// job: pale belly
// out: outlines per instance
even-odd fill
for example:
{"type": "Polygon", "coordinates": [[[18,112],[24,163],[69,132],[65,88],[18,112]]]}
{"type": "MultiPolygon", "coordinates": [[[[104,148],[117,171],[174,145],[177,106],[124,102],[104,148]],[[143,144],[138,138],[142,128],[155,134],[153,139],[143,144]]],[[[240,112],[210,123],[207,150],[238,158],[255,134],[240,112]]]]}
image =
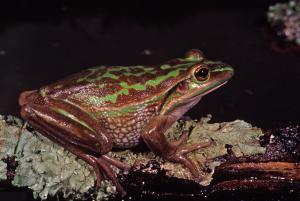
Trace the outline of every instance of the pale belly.
{"type": "Polygon", "coordinates": [[[139,145],[142,140],[141,135],[145,126],[154,115],[155,117],[155,108],[146,108],[133,112],[125,114],[121,116],[111,116],[107,117],[106,115],[102,115],[98,116],[99,123],[105,128],[107,134],[111,136],[113,143],[113,147],[118,148],[129,148],[139,145]]]}

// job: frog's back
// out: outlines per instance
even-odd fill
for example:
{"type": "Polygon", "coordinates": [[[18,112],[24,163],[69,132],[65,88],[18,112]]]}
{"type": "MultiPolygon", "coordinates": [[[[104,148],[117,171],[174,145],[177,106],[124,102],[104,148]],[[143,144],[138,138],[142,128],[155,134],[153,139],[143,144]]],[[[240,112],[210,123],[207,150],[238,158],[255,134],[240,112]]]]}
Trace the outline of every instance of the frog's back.
{"type": "Polygon", "coordinates": [[[105,108],[121,107],[138,103],[157,97],[164,94],[186,76],[188,69],[185,63],[181,64],[179,63],[176,65],[171,65],[167,64],[159,66],[102,66],[88,69],[78,73],[69,76],[64,79],[50,85],[41,88],[40,92],[42,96],[48,96],[69,101],[82,106],[100,108],[105,108]]]}

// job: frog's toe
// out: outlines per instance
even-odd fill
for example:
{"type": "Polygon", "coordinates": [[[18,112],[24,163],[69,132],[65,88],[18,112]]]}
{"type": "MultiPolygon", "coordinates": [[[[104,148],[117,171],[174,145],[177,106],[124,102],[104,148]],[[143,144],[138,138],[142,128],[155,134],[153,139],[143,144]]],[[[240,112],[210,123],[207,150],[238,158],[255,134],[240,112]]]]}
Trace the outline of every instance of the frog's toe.
{"type": "Polygon", "coordinates": [[[112,182],[116,187],[116,189],[121,196],[122,197],[126,196],[126,192],[119,182],[116,176],[116,175],[110,166],[111,163],[107,161],[108,160],[104,157],[102,156],[98,158],[97,161],[98,164],[101,169],[106,177],[112,181],[112,182]]]}
{"type": "MultiPolygon", "coordinates": [[[[111,165],[115,166],[119,168],[118,163],[116,166],[117,160],[107,157],[109,156],[103,155],[99,157],[98,157],[80,152],[76,151],[75,152],[80,158],[84,160],[93,167],[94,170],[96,175],[96,189],[98,189],[101,187],[101,183],[104,177],[107,179],[111,180],[117,191],[123,198],[126,194],[126,192],[120,184],[117,178],[115,173],[110,166],[111,165]]],[[[120,160],[119,163],[121,163],[120,160]]]]}
{"type": "Polygon", "coordinates": [[[191,159],[186,156],[189,153],[199,149],[211,146],[213,143],[212,141],[208,140],[207,141],[191,145],[185,146],[187,147],[178,146],[176,149],[175,153],[168,157],[169,160],[175,162],[181,163],[182,165],[188,169],[194,178],[196,182],[200,182],[202,179],[202,177],[200,175],[196,165],[195,164],[191,159]]]}
{"type": "Polygon", "coordinates": [[[113,158],[106,155],[103,155],[102,158],[108,162],[110,164],[124,171],[128,171],[131,169],[131,165],[130,167],[127,163],[119,161],[119,160],[113,158]]]}
{"type": "Polygon", "coordinates": [[[96,178],[96,188],[100,188],[101,184],[101,182],[103,179],[103,175],[101,171],[97,162],[97,158],[91,155],[80,152],[78,152],[74,151],[78,154],[78,157],[82,159],[92,166],[95,172],[96,178]]]}
{"type": "Polygon", "coordinates": [[[171,146],[175,147],[176,148],[180,146],[185,143],[186,143],[186,142],[188,139],[189,132],[187,131],[183,131],[181,135],[177,140],[170,142],[171,146]]]}

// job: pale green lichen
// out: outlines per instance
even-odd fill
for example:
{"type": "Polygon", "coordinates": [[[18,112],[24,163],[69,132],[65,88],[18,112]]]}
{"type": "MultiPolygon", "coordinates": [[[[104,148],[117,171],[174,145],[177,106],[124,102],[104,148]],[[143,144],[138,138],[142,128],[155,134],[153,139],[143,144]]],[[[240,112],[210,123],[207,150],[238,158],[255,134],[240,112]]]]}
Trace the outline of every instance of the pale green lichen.
{"type": "MultiPolygon", "coordinates": [[[[61,147],[36,132],[32,133],[18,125],[19,119],[15,118],[14,117],[12,122],[8,117],[7,121],[1,120],[0,125],[0,139],[1,143],[0,150],[0,159],[4,159],[8,157],[15,156],[15,159],[18,163],[12,183],[14,186],[21,187],[27,187],[33,191],[34,198],[38,197],[42,200],[46,199],[50,196],[53,196],[60,192],[64,198],[68,198],[69,200],[78,199],[82,199],[85,197],[90,197],[85,195],[94,189],[95,176],[93,171],[89,165],[61,147]],[[13,123],[17,125],[11,125],[7,124],[8,121],[13,123]]],[[[109,182],[103,180],[101,187],[98,191],[93,193],[97,201],[98,200],[107,199],[110,195],[114,195],[116,191],[115,187],[109,182]]],[[[0,166],[0,178],[6,179],[6,163],[1,161],[0,166]]]]}
{"type": "Polygon", "coordinates": [[[20,120],[16,118],[15,121],[12,116],[8,116],[7,120],[5,121],[3,116],[0,116],[0,159],[2,159],[8,157],[14,156],[15,151],[21,131],[20,128],[21,130],[22,122],[20,125],[20,120]]]}
{"type": "MultiPolygon", "coordinates": [[[[65,198],[70,200],[92,198],[96,200],[103,200],[116,193],[116,188],[108,181],[103,181],[100,189],[96,193],[94,189],[95,177],[93,169],[84,162],[72,154],[43,136],[36,132],[29,132],[18,118],[9,117],[7,120],[0,119],[0,159],[4,159],[8,157],[15,156],[18,165],[15,172],[15,176],[12,182],[13,185],[32,189],[35,198],[46,199],[50,196],[54,196],[59,193],[65,198]]],[[[236,157],[255,154],[264,153],[265,149],[259,145],[259,137],[263,134],[261,130],[252,126],[244,121],[238,120],[232,122],[218,123],[208,123],[211,117],[210,116],[199,121],[177,121],[165,134],[169,140],[173,140],[179,137],[183,131],[189,131],[189,138],[185,146],[209,140],[213,142],[213,146],[190,153],[188,156],[193,160],[204,179],[201,183],[203,185],[208,185],[212,179],[214,168],[222,163],[217,159],[227,154],[227,146],[231,145],[231,150],[236,157]]],[[[137,164],[147,164],[150,160],[154,160],[158,161],[162,169],[166,170],[168,176],[193,180],[188,170],[179,164],[168,162],[157,156],[151,152],[141,153],[134,152],[130,150],[119,151],[109,152],[108,155],[118,159],[122,160],[131,165],[135,164],[135,167],[142,167],[137,164]]],[[[0,161],[0,178],[5,179],[6,173],[6,163],[0,161]]],[[[150,168],[141,170],[154,173],[157,171],[150,168]]],[[[114,168],[115,172],[119,173],[118,169],[114,168]]]]}
{"type": "MultiPolygon", "coordinates": [[[[211,180],[212,180],[215,167],[222,165],[221,160],[216,160],[229,152],[227,147],[231,147],[231,150],[235,157],[246,156],[257,154],[261,154],[265,152],[265,148],[260,146],[259,137],[263,135],[262,130],[251,125],[241,120],[237,120],[232,122],[216,123],[209,123],[211,116],[203,118],[199,121],[185,121],[181,120],[173,124],[172,127],[167,130],[165,134],[169,140],[175,140],[181,135],[183,131],[189,131],[189,138],[187,142],[181,146],[186,146],[205,141],[211,141],[214,143],[210,146],[193,152],[188,155],[197,166],[199,171],[203,177],[203,180],[199,183],[202,185],[209,185],[211,180]]],[[[188,170],[187,170],[180,164],[168,162],[156,156],[151,152],[145,153],[135,153],[129,150],[117,152],[110,152],[109,155],[116,158],[122,159],[131,165],[137,163],[145,165],[151,160],[155,160],[159,162],[162,169],[166,170],[168,176],[192,180],[194,179],[188,170]]],[[[157,172],[149,168],[141,170],[148,172],[157,172]]]]}
{"type": "MultiPolygon", "coordinates": [[[[261,154],[265,152],[265,148],[260,146],[259,139],[263,134],[261,129],[254,127],[247,123],[241,120],[236,120],[232,122],[216,123],[208,123],[212,117],[210,116],[203,118],[198,122],[194,121],[180,121],[176,123],[167,131],[166,135],[170,137],[170,138],[179,137],[180,131],[189,130],[190,132],[188,141],[185,146],[206,141],[211,141],[212,145],[206,148],[200,149],[189,154],[189,156],[195,164],[198,164],[198,170],[201,172],[204,179],[200,184],[205,185],[209,185],[213,175],[215,167],[221,165],[220,161],[216,159],[225,155],[229,152],[227,147],[231,147],[231,151],[236,157],[253,155],[256,154],[261,154]]],[[[183,172],[180,168],[171,167],[170,169],[178,171],[170,171],[168,175],[188,179],[193,179],[187,170],[183,172]]]]}
{"type": "MultiPolygon", "coordinates": [[[[36,135],[26,132],[21,135],[19,145],[16,151],[17,160],[19,164],[16,170],[16,175],[12,183],[16,186],[26,186],[34,191],[34,198],[39,197],[43,200],[49,196],[53,196],[57,194],[57,192],[61,192],[65,198],[78,197],[78,194],[84,194],[94,187],[95,178],[94,171],[84,162],[72,154],[56,144],[53,144],[51,141],[37,133],[36,135]]],[[[107,192],[103,189],[100,189],[100,193],[107,192]]],[[[111,191],[110,195],[117,191],[111,191]]]]}
{"type": "Polygon", "coordinates": [[[269,8],[267,14],[267,18],[271,26],[272,27],[276,29],[276,33],[278,37],[282,38],[286,41],[295,43],[296,45],[300,45],[300,1],[292,0],[291,0],[287,2],[277,3],[273,5],[269,6],[269,8]]]}
{"type": "Polygon", "coordinates": [[[6,174],[7,176],[7,171],[6,167],[7,169],[7,164],[5,162],[1,161],[0,162],[0,182],[2,180],[6,180],[7,178],[6,174]]]}
{"type": "Polygon", "coordinates": [[[14,156],[16,146],[17,146],[18,141],[20,133],[20,129],[22,124],[20,120],[18,119],[14,120],[13,116],[8,116],[6,121],[4,120],[4,116],[0,116],[0,181],[3,180],[7,179],[6,175],[7,173],[7,164],[1,160],[14,156]],[[12,124],[14,125],[9,125],[12,124]]]}

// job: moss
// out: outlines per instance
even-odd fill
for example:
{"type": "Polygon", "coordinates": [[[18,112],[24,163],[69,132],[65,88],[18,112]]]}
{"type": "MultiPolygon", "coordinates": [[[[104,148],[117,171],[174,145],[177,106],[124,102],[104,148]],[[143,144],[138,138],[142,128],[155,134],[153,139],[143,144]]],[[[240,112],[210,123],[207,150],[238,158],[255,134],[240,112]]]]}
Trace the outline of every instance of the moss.
{"type": "MultiPolygon", "coordinates": [[[[103,200],[116,193],[116,189],[109,181],[103,181],[100,189],[96,193],[94,189],[95,177],[93,169],[83,161],[61,147],[47,139],[37,132],[29,132],[18,118],[10,117],[5,120],[2,116],[0,119],[0,159],[4,159],[9,156],[15,156],[18,164],[12,184],[19,187],[27,187],[31,189],[35,198],[39,197],[43,200],[60,193],[65,198],[70,200],[92,198],[98,200],[103,200]]],[[[185,130],[189,131],[189,138],[185,146],[207,140],[214,141],[213,146],[193,152],[189,156],[197,165],[198,169],[205,179],[200,183],[203,185],[208,185],[212,178],[214,168],[222,163],[221,157],[227,154],[229,146],[236,157],[261,153],[265,151],[259,144],[258,138],[262,135],[262,131],[241,120],[237,120],[232,122],[218,123],[208,123],[211,117],[203,118],[199,121],[177,121],[165,134],[170,140],[174,140],[180,136],[181,132],[185,130]]],[[[188,171],[179,164],[168,162],[156,156],[151,152],[141,153],[128,150],[122,151],[114,151],[107,154],[124,161],[139,168],[143,164],[147,164],[150,160],[154,160],[158,161],[162,169],[166,170],[168,176],[189,179],[193,179],[188,171]]],[[[0,161],[0,179],[6,179],[6,164],[0,161]]],[[[155,172],[150,166],[148,169],[142,169],[142,171],[155,172]]],[[[118,174],[119,170],[114,169],[118,174]]]]}

